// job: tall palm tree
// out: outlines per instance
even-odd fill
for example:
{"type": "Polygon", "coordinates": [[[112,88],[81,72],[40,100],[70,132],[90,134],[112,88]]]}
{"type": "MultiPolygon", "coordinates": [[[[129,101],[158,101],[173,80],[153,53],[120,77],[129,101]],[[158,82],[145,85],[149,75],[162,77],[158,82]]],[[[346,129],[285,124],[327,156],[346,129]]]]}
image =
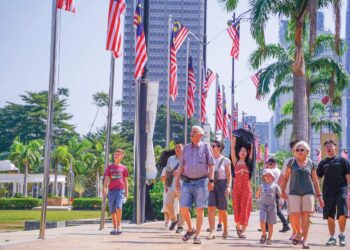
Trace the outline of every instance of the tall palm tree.
{"type": "Polygon", "coordinates": [[[24,176],[23,193],[26,198],[28,194],[27,187],[27,178],[29,170],[35,165],[41,164],[40,163],[43,151],[43,144],[42,140],[35,140],[31,141],[27,144],[24,144],[21,142],[16,138],[11,146],[10,151],[9,159],[19,166],[24,168],[24,176]]]}
{"type": "Polygon", "coordinates": [[[58,187],[57,182],[58,168],[59,164],[64,166],[67,169],[69,165],[70,159],[72,158],[71,154],[70,154],[67,146],[65,145],[63,146],[57,146],[54,150],[52,154],[52,158],[54,166],[53,165],[54,171],[54,181],[53,192],[55,196],[58,196],[58,187]]]}
{"type": "Polygon", "coordinates": [[[251,0],[250,3],[252,9],[251,14],[251,31],[253,36],[257,41],[260,46],[264,48],[265,44],[264,34],[264,30],[266,23],[272,15],[284,16],[290,19],[294,25],[294,39],[295,52],[292,65],[293,79],[293,97],[294,101],[293,120],[293,138],[300,139],[308,140],[308,128],[307,123],[308,119],[307,96],[307,89],[305,73],[305,62],[303,44],[303,38],[306,34],[306,16],[307,18],[309,4],[316,4],[313,14],[319,8],[324,7],[333,2],[330,0],[320,0],[316,2],[312,0],[296,0],[292,1],[268,0],[251,0]]]}

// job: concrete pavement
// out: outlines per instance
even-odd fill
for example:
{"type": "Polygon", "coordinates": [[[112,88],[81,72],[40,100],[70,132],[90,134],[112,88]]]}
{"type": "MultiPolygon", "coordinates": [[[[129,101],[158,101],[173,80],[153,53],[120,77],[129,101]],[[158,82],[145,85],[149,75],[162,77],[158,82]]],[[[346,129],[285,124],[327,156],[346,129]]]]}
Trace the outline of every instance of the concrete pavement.
{"type": "MultiPolygon", "coordinates": [[[[116,236],[108,235],[113,226],[108,222],[105,229],[101,231],[98,230],[98,225],[88,225],[51,229],[46,230],[46,240],[38,240],[38,230],[0,233],[0,249],[87,249],[134,249],[138,250],[179,249],[188,249],[192,250],[207,249],[250,249],[254,248],[265,249],[301,249],[301,245],[293,246],[288,239],[291,233],[279,233],[278,230],[281,229],[281,222],[274,227],[273,246],[262,245],[259,243],[260,233],[256,230],[259,228],[258,217],[258,212],[253,212],[250,219],[250,224],[246,233],[248,239],[238,239],[234,228],[232,215],[229,217],[230,227],[228,239],[222,239],[221,232],[217,232],[217,237],[213,240],[206,240],[205,238],[208,233],[204,231],[208,228],[207,218],[202,229],[202,233],[201,237],[202,241],[202,245],[193,245],[193,238],[186,242],[181,241],[182,235],[171,232],[163,226],[164,222],[153,222],[140,225],[130,224],[126,222],[123,223],[123,234],[116,236]]],[[[309,244],[312,249],[326,249],[325,243],[329,237],[326,222],[323,221],[320,214],[316,214],[311,219],[313,223],[310,228],[309,244]]],[[[345,249],[350,249],[350,222],[345,233],[347,237],[348,245],[345,249]]],[[[341,248],[338,246],[331,248],[341,248]]]]}

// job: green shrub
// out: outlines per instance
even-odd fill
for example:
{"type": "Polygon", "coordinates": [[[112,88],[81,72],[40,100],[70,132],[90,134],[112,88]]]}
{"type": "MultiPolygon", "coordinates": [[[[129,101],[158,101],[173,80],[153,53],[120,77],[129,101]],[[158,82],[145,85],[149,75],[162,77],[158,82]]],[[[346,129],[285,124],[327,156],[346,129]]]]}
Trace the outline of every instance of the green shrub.
{"type": "Polygon", "coordinates": [[[101,208],[102,199],[100,198],[74,198],[73,203],[73,208],[76,210],[100,210],[101,208]]]}
{"type": "Polygon", "coordinates": [[[31,209],[34,207],[40,206],[42,201],[40,200],[42,199],[30,198],[0,198],[0,209],[4,210],[13,209],[23,210],[24,209],[31,209]]]}

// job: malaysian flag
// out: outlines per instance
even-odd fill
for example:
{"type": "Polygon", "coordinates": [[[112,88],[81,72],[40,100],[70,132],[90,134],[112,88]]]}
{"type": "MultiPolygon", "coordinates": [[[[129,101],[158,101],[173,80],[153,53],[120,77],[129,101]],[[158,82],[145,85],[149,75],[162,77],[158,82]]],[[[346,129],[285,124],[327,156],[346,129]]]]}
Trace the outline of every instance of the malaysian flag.
{"type": "Polygon", "coordinates": [[[216,131],[222,130],[223,128],[223,100],[221,92],[220,84],[218,84],[217,87],[217,91],[216,108],[216,131]]]}
{"type": "Polygon", "coordinates": [[[261,99],[261,95],[260,97],[258,90],[259,89],[260,77],[262,70],[260,70],[252,76],[251,79],[256,87],[257,89],[256,99],[259,100],[261,99]]]}
{"type": "Polygon", "coordinates": [[[115,58],[119,58],[122,54],[122,46],[121,25],[121,16],[125,11],[126,5],[124,0],[110,0],[108,18],[107,39],[106,50],[110,50],[115,58]]]}
{"type": "Polygon", "coordinates": [[[262,160],[262,154],[260,142],[258,137],[255,138],[256,155],[256,162],[261,162],[262,160]]]}
{"type": "Polygon", "coordinates": [[[187,112],[188,118],[189,118],[193,117],[194,113],[194,94],[196,89],[196,85],[194,72],[192,63],[192,59],[190,55],[188,65],[188,91],[187,108],[187,112]]]}
{"type": "Polygon", "coordinates": [[[234,59],[238,60],[239,54],[240,33],[240,20],[235,21],[237,22],[232,23],[232,25],[227,29],[228,33],[231,38],[233,43],[232,48],[230,54],[230,56],[236,58],[234,59]]]}
{"type": "Polygon", "coordinates": [[[227,125],[228,121],[228,117],[226,105],[226,98],[224,88],[223,90],[223,129],[222,127],[223,133],[223,138],[227,138],[229,137],[228,124],[227,125]]]}
{"type": "Polygon", "coordinates": [[[265,162],[268,160],[269,154],[269,150],[267,140],[265,142],[264,159],[264,163],[265,162]]]}
{"type": "Polygon", "coordinates": [[[175,21],[174,25],[173,26],[171,37],[170,58],[170,92],[169,94],[174,102],[176,98],[178,93],[177,76],[177,60],[176,55],[178,50],[186,38],[189,32],[189,30],[184,26],[179,23],[181,22],[175,21]]]}
{"type": "Polygon", "coordinates": [[[61,9],[75,13],[75,9],[74,0],[56,0],[56,5],[57,9],[61,9]]]}
{"type": "Polygon", "coordinates": [[[206,101],[207,95],[211,85],[214,81],[216,78],[216,73],[212,72],[209,68],[207,71],[207,73],[205,78],[205,82],[204,82],[202,87],[201,104],[201,119],[202,123],[205,123],[206,121],[206,101]]]}
{"type": "Polygon", "coordinates": [[[145,66],[147,61],[147,56],[146,41],[141,13],[141,5],[140,0],[138,0],[134,15],[134,25],[136,29],[136,44],[135,65],[135,71],[134,78],[137,79],[141,77],[144,71],[145,66]]]}
{"type": "Polygon", "coordinates": [[[233,130],[237,130],[238,128],[238,108],[237,104],[235,108],[234,106],[234,111],[232,119],[232,122],[233,130]]]}

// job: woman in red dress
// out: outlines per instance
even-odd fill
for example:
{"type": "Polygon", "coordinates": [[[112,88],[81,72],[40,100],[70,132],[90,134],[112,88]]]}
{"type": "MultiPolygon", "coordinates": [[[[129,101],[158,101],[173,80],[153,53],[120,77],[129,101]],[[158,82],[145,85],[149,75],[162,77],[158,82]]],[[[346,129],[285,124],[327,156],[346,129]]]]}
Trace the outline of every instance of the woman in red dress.
{"type": "Polygon", "coordinates": [[[234,221],[235,219],[237,233],[239,238],[246,238],[246,235],[244,233],[248,224],[249,219],[252,207],[252,194],[251,183],[250,181],[253,171],[252,159],[253,155],[252,144],[249,149],[243,146],[239,149],[237,156],[235,148],[236,144],[236,137],[233,137],[231,145],[231,154],[232,162],[234,166],[234,173],[233,171],[234,181],[233,195],[234,221]]]}

